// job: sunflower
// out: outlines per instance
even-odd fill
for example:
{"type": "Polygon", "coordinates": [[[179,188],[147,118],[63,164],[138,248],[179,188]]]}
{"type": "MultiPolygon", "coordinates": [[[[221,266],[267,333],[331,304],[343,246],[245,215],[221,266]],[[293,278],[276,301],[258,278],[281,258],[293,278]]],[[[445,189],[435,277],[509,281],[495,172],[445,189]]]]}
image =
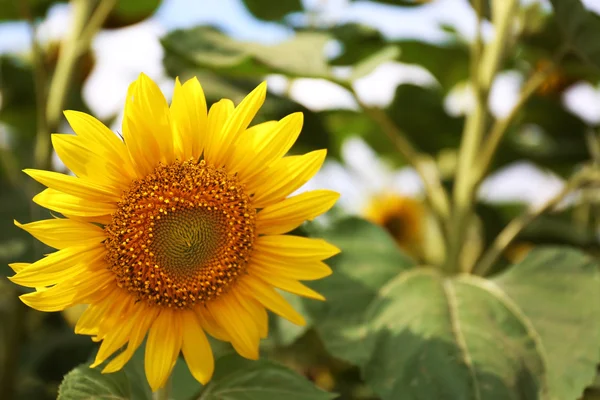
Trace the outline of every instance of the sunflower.
{"type": "Polygon", "coordinates": [[[289,197],[320,169],[327,151],[321,150],[302,155],[285,156],[302,130],[302,113],[248,127],[267,96],[265,83],[258,86],[237,107],[227,98],[212,105],[209,111],[198,79],[176,84],[170,107],[156,84],[143,73],[128,89],[122,129],[122,139],[93,117],[71,110],[64,113],[76,135],[55,134],[51,137],[55,151],[75,176],[40,170],[24,170],[29,176],[48,187],[32,200],[64,217],[17,225],[57,251],[31,264],[13,264],[16,274],[10,278],[15,284],[38,289],[20,297],[25,304],[37,310],[51,312],[82,304],[89,305],[75,325],[75,332],[102,342],[92,367],[105,363],[103,373],[121,370],[147,335],[144,372],[153,391],[165,385],[180,351],[194,377],[203,384],[210,380],[215,365],[207,334],[230,343],[243,358],[258,359],[260,339],[267,337],[267,309],[299,325],[306,323],[275,288],[322,301],[323,297],[298,281],[323,278],[332,272],[323,261],[340,251],[323,240],[284,234],[330,209],[340,195],[328,190],[314,190],[289,197]]]}
{"type": "Polygon", "coordinates": [[[363,212],[364,217],[370,221],[383,227],[394,239],[400,248],[404,250],[412,256],[420,256],[422,248],[424,221],[425,219],[423,206],[418,200],[397,194],[389,193],[376,195],[372,197],[363,212]]]}

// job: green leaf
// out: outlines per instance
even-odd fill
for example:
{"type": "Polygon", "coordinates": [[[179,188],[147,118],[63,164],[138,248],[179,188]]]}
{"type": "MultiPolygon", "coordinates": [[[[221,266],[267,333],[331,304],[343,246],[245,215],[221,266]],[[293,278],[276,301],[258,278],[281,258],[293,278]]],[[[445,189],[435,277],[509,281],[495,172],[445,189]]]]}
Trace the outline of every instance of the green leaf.
{"type": "Polygon", "coordinates": [[[312,288],[325,294],[327,302],[306,302],[305,307],[313,318],[315,327],[320,334],[329,352],[335,356],[360,365],[368,360],[373,343],[367,335],[367,306],[377,299],[379,288],[395,276],[413,266],[413,261],[402,255],[392,238],[380,227],[356,218],[341,220],[332,229],[316,234],[342,249],[342,253],[327,261],[334,271],[332,275],[321,280],[309,283],[312,288]]]}
{"type": "MultiPolygon", "coordinates": [[[[371,1],[384,4],[398,6],[410,7],[419,6],[429,3],[432,0],[371,0],[371,1]]],[[[352,1],[356,1],[358,0],[354,0],[352,1]]]]}
{"type": "Polygon", "coordinates": [[[272,73],[277,73],[293,77],[328,77],[330,73],[324,51],[324,45],[331,39],[326,33],[300,32],[290,40],[274,45],[266,45],[255,43],[237,41],[210,27],[198,27],[187,30],[178,30],[170,33],[161,40],[166,52],[165,59],[165,65],[182,65],[188,68],[192,66],[205,68],[214,71],[223,76],[242,77],[260,77],[272,73]]]}
{"type": "Polygon", "coordinates": [[[99,368],[90,369],[88,365],[82,365],[69,372],[65,377],[59,389],[58,400],[79,400],[102,399],[122,400],[131,399],[150,400],[152,397],[146,383],[146,379],[143,373],[134,372],[130,361],[125,370],[109,374],[102,374],[99,368]]]}
{"type": "Polygon", "coordinates": [[[397,87],[394,100],[388,108],[388,112],[397,125],[417,146],[421,150],[435,155],[441,150],[447,148],[457,148],[460,143],[464,119],[448,115],[443,106],[443,92],[437,88],[428,88],[410,84],[404,84],[397,87]]]}
{"type": "Polygon", "coordinates": [[[331,399],[337,396],[317,388],[305,378],[287,368],[270,361],[264,360],[253,361],[244,359],[236,355],[224,356],[216,362],[215,375],[200,396],[199,400],[279,400],[283,399],[290,400],[324,400],[331,399]]]}
{"type": "Polygon", "coordinates": [[[342,53],[329,62],[332,65],[353,65],[371,56],[387,46],[385,39],[381,33],[376,29],[370,26],[353,23],[338,25],[331,28],[328,32],[333,35],[336,40],[342,45],[342,53]]]}
{"type": "Polygon", "coordinates": [[[401,52],[399,61],[410,64],[416,64],[421,66],[428,70],[437,80],[445,93],[452,89],[456,84],[465,80],[469,77],[469,54],[467,45],[460,42],[451,42],[443,44],[435,44],[412,40],[397,41],[401,52]]]}
{"type": "Polygon", "coordinates": [[[584,388],[592,382],[595,376],[595,367],[599,360],[600,344],[600,277],[597,263],[580,251],[565,247],[548,247],[535,250],[522,262],[496,278],[492,280],[520,309],[523,321],[529,320],[531,333],[536,339],[538,351],[546,362],[546,380],[549,392],[553,398],[560,399],[576,398],[580,396],[584,388]]]}
{"type": "MultiPolygon", "coordinates": [[[[10,0],[0,0],[0,21],[7,20],[16,20],[25,19],[28,17],[22,13],[23,11],[21,2],[10,0]]],[[[32,17],[35,18],[44,17],[49,8],[56,3],[63,3],[67,0],[29,0],[27,4],[30,10],[32,17]]]]}
{"type": "Polygon", "coordinates": [[[154,14],[162,2],[162,0],[121,0],[116,3],[114,8],[108,16],[102,27],[105,28],[120,28],[135,24],[148,18],[153,14],[154,14]]]}
{"type": "Polygon", "coordinates": [[[388,45],[379,51],[365,59],[355,65],[349,80],[353,81],[371,73],[376,68],[383,63],[395,60],[400,55],[400,51],[397,45],[388,45]]]}
{"type": "Polygon", "coordinates": [[[468,275],[446,276],[433,269],[415,267],[398,253],[395,246],[380,229],[362,221],[351,219],[338,222],[320,234],[343,251],[331,261],[334,274],[323,280],[318,289],[329,300],[319,308],[308,308],[328,349],[334,355],[360,365],[366,381],[382,399],[484,399],[488,400],[533,399],[576,399],[593,380],[596,366],[600,358],[600,276],[597,264],[581,252],[567,248],[542,248],[532,251],[524,261],[491,280],[468,275]]]}
{"type": "Polygon", "coordinates": [[[303,9],[301,0],[280,0],[276,2],[269,0],[244,0],[243,2],[249,11],[257,18],[269,21],[279,21],[288,14],[292,12],[302,11],[303,9]]]}
{"type": "Polygon", "coordinates": [[[600,16],[586,9],[580,0],[551,0],[551,1],[558,24],[563,34],[567,40],[579,54],[583,58],[600,68],[600,42],[598,39],[600,36],[600,16]]]}

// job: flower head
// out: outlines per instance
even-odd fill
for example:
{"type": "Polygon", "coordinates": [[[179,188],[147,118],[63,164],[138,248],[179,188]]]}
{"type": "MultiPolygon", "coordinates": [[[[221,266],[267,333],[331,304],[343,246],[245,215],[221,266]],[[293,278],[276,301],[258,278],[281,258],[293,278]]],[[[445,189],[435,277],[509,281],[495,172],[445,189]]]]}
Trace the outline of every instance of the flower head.
{"type": "Polygon", "coordinates": [[[363,213],[366,219],[381,226],[389,232],[399,246],[408,253],[414,256],[420,255],[422,248],[425,213],[421,202],[413,198],[397,194],[387,193],[372,197],[369,202],[363,213]]]}
{"type": "Polygon", "coordinates": [[[267,336],[267,309],[295,323],[304,325],[304,320],[274,288],[316,299],[324,298],[298,281],[323,278],[332,272],[323,261],[337,253],[338,249],[322,240],[284,234],[330,209],[339,196],[334,191],[316,190],[289,197],[318,171],[324,160],[325,150],[294,156],[285,156],[300,134],[302,113],[248,127],[265,99],[266,86],[261,84],[236,107],[229,99],[221,100],[208,109],[198,79],[176,84],[170,108],[156,84],[143,74],[129,87],[123,121],[123,140],[90,115],[71,111],[64,113],[77,135],[52,135],[54,150],[75,176],[39,170],[24,171],[47,188],[33,199],[37,204],[64,215],[58,218],[17,225],[57,251],[32,264],[14,264],[13,282],[38,290],[20,297],[25,304],[42,311],[59,311],[77,304],[89,305],[76,324],[75,331],[102,342],[93,367],[103,363],[112,355],[121,350],[104,368],[103,372],[115,372],[124,366],[147,335],[145,366],[147,378],[154,391],[164,385],[181,351],[193,376],[204,384],[211,378],[214,366],[213,357],[205,332],[216,338],[231,343],[242,357],[257,359],[259,340],[267,336]]]}

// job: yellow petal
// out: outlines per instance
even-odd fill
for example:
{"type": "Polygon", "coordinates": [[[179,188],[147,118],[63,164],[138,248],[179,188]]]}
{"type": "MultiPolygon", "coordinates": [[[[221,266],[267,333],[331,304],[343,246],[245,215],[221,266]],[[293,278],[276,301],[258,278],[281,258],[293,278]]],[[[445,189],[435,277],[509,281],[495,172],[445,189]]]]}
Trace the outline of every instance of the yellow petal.
{"type": "Polygon", "coordinates": [[[247,189],[249,193],[254,193],[253,203],[256,208],[262,208],[285,199],[288,195],[302,186],[315,175],[325,160],[326,150],[319,150],[300,156],[291,156],[282,158],[271,166],[265,172],[260,174],[255,178],[246,183],[247,189]]]}
{"type": "Polygon", "coordinates": [[[21,224],[15,220],[14,222],[16,226],[26,231],[38,240],[51,247],[58,249],[74,246],[86,246],[100,243],[107,238],[103,230],[96,225],[64,218],[53,218],[55,219],[41,220],[26,224],[21,224]]]}
{"type": "Polygon", "coordinates": [[[123,134],[127,147],[136,166],[140,177],[146,176],[157,166],[159,162],[170,163],[175,159],[169,107],[164,96],[157,85],[142,72],[136,81],[131,84],[128,90],[123,121],[123,134]]]}
{"type": "Polygon", "coordinates": [[[249,128],[241,135],[239,139],[234,145],[232,149],[232,155],[228,163],[227,168],[230,173],[239,172],[246,169],[256,155],[260,150],[264,148],[265,141],[264,138],[269,138],[274,130],[281,122],[273,121],[267,121],[255,125],[249,128]]]}
{"type": "Polygon", "coordinates": [[[109,216],[115,211],[117,207],[116,203],[103,203],[82,199],[78,197],[63,193],[54,189],[47,188],[43,191],[34,197],[33,201],[41,206],[60,213],[72,216],[89,217],[109,216]]]}
{"type": "Polygon", "coordinates": [[[248,296],[254,297],[256,299],[265,307],[284,318],[297,325],[303,326],[307,323],[297,311],[293,309],[287,301],[269,285],[263,281],[251,275],[247,275],[237,281],[241,290],[248,296]]]}
{"type": "Polygon", "coordinates": [[[212,351],[210,345],[195,313],[190,311],[186,311],[182,313],[182,330],[183,334],[182,343],[182,352],[189,369],[194,378],[204,385],[211,379],[214,369],[214,360],[212,351]]]}
{"type": "Polygon", "coordinates": [[[8,264],[11,269],[16,273],[17,273],[23,270],[32,264],[30,263],[10,263],[12,264],[8,264]]]}
{"type": "Polygon", "coordinates": [[[170,109],[174,128],[173,132],[177,146],[176,147],[176,155],[183,160],[187,160],[190,158],[198,159],[202,154],[206,134],[207,114],[207,106],[203,90],[197,78],[195,77],[181,85],[177,77],[172,101],[170,109]]]}
{"type": "Polygon", "coordinates": [[[109,357],[126,344],[129,340],[130,334],[133,328],[138,322],[138,321],[130,316],[119,319],[119,325],[118,329],[114,329],[108,333],[103,339],[99,349],[96,355],[95,360],[91,367],[94,368],[101,364],[109,357]]]}
{"type": "Polygon", "coordinates": [[[120,370],[131,358],[142,342],[151,325],[154,321],[159,311],[157,307],[148,307],[144,304],[138,303],[139,310],[133,318],[136,322],[130,334],[129,342],[126,349],[121,353],[110,361],[102,371],[102,373],[111,373],[120,370]]]}
{"type": "Polygon", "coordinates": [[[78,197],[95,201],[104,202],[118,202],[121,196],[121,192],[115,190],[108,187],[96,184],[88,179],[76,177],[55,172],[31,169],[25,169],[24,172],[40,183],[50,188],[78,197]]]}
{"type": "Polygon", "coordinates": [[[263,254],[276,259],[286,260],[296,260],[296,262],[317,261],[325,259],[337,254],[341,251],[338,248],[321,239],[301,237],[290,235],[275,235],[271,236],[260,236],[255,240],[254,249],[255,254],[263,254]]]}
{"type": "Polygon", "coordinates": [[[92,246],[82,246],[66,248],[53,253],[37,261],[8,279],[17,284],[28,287],[49,286],[77,276],[81,274],[92,274],[94,270],[100,269],[103,265],[103,261],[106,251],[104,245],[99,244],[92,246]]]}
{"type": "Polygon", "coordinates": [[[207,308],[203,305],[199,305],[193,310],[195,311],[203,329],[216,339],[223,341],[230,342],[231,340],[229,336],[225,330],[220,326],[218,324],[212,316],[207,308]]]}
{"type": "Polygon", "coordinates": [[[245,98],[234,110],[225,123],[217,139],[219,142],[214,153],[208,161],[218,167],[226,164],[232,152],[231,146],[246,129],[264,102],[266,95],[266,82],[263,82],[249,94],[245,98]]]}
{"type": "Polygon", "coordinates": [[[250,315],[253,321],[256,323],[261,340],[262,338],[268,337],[268,315],[266,310],[263,305],[256,300],[252,297],[246,296],[237,291],[232,290],[231,293],[236,297],[238,301],[246,310],[250,315]]]}
{"type": "Polygon", "coordinates": [[[275,287],[286,291],[292,293],[305,297],[313,299],[318,300],[324,301],[326,299],[323,296],[294,279],[284,278],[279,276],[267,274],[255,274],[256,277],[263,280],[267,283],[275,287]]]}
{"type": "Polygon", "coordinates": [[[330,275],[333,271],[323,261],[308,261],[304,262],[291,259],[285,259],[277,258],[255,252],[252,257],[251,261],[248,268],[256,271],[257,275],[266,274],[299,280],[313,280],[322,278],[330,275]]]}
{"type": "Polygon", "coordinates": [[[294,229],[300,225],[306,220],[311,220],[329,210],[339,198],[339,193],[327,190],[315,190],[291,197],[280,202],[266,207],[258,213],[256,229],[259,234],[280,234],[288,232],[294,229]]]}
{"type": "Polygon", "coordinates": [[[239,141],[247,140],[253,143],[248,145],[249,149],[245,151],[247,153],[245,157],[246,161],[239,169],[239,176],[240,182],[246,183],[254,178],[269,167],[274,162],[280,159],[284,156],[296,141],[302,128],[303,120],[303,113],[294,113],[285,117],[274,126],[272,130],[267,130],[253,136],[245,135],[239,141]]]}
{"type": "Polygon", "coordinates": [[[164,386],[173,368],[181,348],[182,331],[180,313],[176,311],[168,309],[162,309],[152,324],[150,328],[146,345],[145,360],[145,367],[146,375],[152,391],[156,391],[164,386]]]}
{"type": "Polygon", "coordinates": [[[258,359],[259,354],[258,349],[260,337],[256,323],[252,319],[248,312],[244,309],[234,296],[225,294],[218,298],[207,303],[206,306],[214,319],[227,333],[231,340],[231,343],[237,352],[242,356],[249,359],[258,359]]]}
{"type": "Polygon", "coordinates": [[[109,284],[114,284],[114,273],[108,270],[101,270],[91,274],[86,274],[85,279],[78,276],[73,279],[66,280],[46,290],[30,293],[20,296],[20,299],[27,305],[37,310],[46,312],[61,311],[68,307],[81,303],[86,303],[85,299],[89,298],[109,284]]]}
{"type": "Polygon", "coordinates": [[[225,152],[230,148],[231,144],[222,140],[222,132],[225,124],[234,111],[234,105],[232,101],[227,99],[223,99],[212,105],[209,111],[208,115],[205,140],[204,158],[209,165],[219,166],[215,163],[219,160],[219,155],[225,152]]]}
{"type": "Polygon", "coordinates": [[[90,141],[95,142],[94,151],[99,154],[104,158],[111,160],[122,167],[122,174],[132,180],[135,176],[135,170],[124,142],[101,122],[88,114],[76,111],[65,111],[64,114],[67,120],[77,135],[90,141]]]}
{"type": "Polygon", "coordinates": [[[112,159],[94,150],[95,145],[93,141],[83,139],[74,135],[60,134],[52,134],[51,139],[56,153],[63,162],[76,176],[89,179],[102,185],[112,187],[116,190],[125,190],[129,187],[131,180],[127,175],[123,173],[123,166],[118,164],[120,160],[112,159]]]}
{"type": "Polygon", "coordinates": [[[115,299],[116,296],[108,296],[103,299],[89,305],[83,312],[75,325],[74,331],[76,334],[87,335],[97,335],[99,330],[99,326],[102,320],[108,316],[107,312],[114,303],[119,301],[121,299],[115,299]]]}

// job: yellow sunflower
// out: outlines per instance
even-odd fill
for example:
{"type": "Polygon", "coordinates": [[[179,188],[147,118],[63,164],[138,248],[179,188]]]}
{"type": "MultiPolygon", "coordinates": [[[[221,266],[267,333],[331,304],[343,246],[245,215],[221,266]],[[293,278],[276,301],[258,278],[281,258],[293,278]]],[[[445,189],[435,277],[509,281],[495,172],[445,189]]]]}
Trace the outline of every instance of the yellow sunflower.
{"type": "Polygon", "coordinates": [[[400,248],[404,250],[412,256],[419,256],[422,249],[424,222],[425,219],[423,205],[417,200],[412,198],[390,193],[385,193],[373,197],[369,202],[363,213],[364,217],[368,220],[383,227],[394,239],[400,248]]]}
{"type": "Polygon", "coordinates": [[[259,340],[267,336],[267,309],[297,324],[306,323],[274,288],[323,301],[323,297],[298,281],[323,278],[332,272],[323,261],[340,251],[323,240],[283,235],[332,207],[339,195],[332,191],[316,190],[289,197],[315,174],[325,160],[325,149],[298,156],[285,156],[302,129],[302,113],[248,127],[266,97],[266,84],[261,84],[237,106],[225,98],[208,108],[198,79],[176,84],[170,108],[155,82],[142,74],[128,89],[121,139],[95,118],[80,112],[69,111],[64,114],[77,135],[53,134],[54,150],[75,176],[39,170],[25,170],[28,175],[48,187],[32,199],[38,204],[65,217],[17,225],[57,251],[32,264],[14,263],[13,283],[38,289],[20,297],[25,304],[40,311],[59,311],[77,304],[89,305],[76,324],[75,332],[102,341],[93,366],[97,366],[121,349],[102,371],[111,373],[122,368],[146,336],[145,373],[153,391],[164,386],[181,350],[193,377],[204,384],[211,378],[215,364],[205,333],[231,344],[240,355],[253,360],[259,357],[259,340]]]}

